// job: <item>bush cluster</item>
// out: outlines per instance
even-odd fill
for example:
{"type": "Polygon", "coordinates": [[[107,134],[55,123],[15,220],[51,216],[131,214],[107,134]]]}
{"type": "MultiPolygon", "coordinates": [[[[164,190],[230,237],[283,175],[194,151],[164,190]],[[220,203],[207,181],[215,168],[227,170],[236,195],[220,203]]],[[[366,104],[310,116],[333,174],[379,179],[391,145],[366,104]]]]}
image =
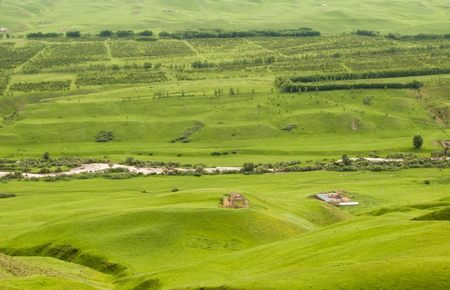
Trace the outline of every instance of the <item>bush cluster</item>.
{"type": "Polygon", "coordinates": [[[114,136],[113,132],[105,131],[101,131],[97,133],[95,140],[96,142],[103,143],[110,142],[114,140],[114,136]]]}

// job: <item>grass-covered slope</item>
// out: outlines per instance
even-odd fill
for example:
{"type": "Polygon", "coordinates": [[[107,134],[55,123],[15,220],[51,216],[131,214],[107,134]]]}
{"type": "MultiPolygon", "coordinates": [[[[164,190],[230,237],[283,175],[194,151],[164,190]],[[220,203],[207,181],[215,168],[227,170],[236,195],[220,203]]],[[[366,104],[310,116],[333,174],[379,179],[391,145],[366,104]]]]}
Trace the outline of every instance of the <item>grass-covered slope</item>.
{"type": "Polygon", "coordinates": [[[81,1],[67,0],[33,1],[4,0],[0,2],[1,25],[16,31],[64,31],[72,29],[94,32],[104,29],[144,29],[171,30],[193,28],[256,29],[305,27],[313,27],[327,33],[334,33],[359,29],[369,29],[390,32],[414,33],[423,32],[448,32],[450,25],[450,10],[446,0],[431,0],[409,1],[404,0],[388,1],[362,1],[348,0],[344,1],[334,0],[324,1],[308,0],[304,1],[284,0],[273,1],[235,0],[208,1],[204,0],[174,1],[161,0],[129,1],[81,1]],[[270,24],[266,23],[270,18],[270,24]]]}
{"type": "Polygon", "coordinates": [[[449,53],[450,41],[446,39],[417,39],[395,40],[379,36],[341,35],[303,38],[281,37],[142,41],[110,39],[56,40],[43,42],[20,39],[0,41],[0,57],[6,59],[0,65],[5,71],[0,74],[4,87],[0,102],[0,141],[3,157],[14,159],[40,156],[47,151],[53,156],[105,157],[119,162],[130,156],[141,159],[213,165],[240,165],[244,162],[270,162],[299,159],[303,162],[310,160],[339,158],[344,154],[366,156],[376,151],[380,155],[413,152],[411,138],[420,133],[426,140],[421,152],[424,156],[441,148],[435,141],[448,139],[448,125],[450,121],[448,94],[450,83],[449,53]],[[309,90],[301,93],[279,92],[287,78],[306,80],[309,90]],[[378,85],[378,89],[355,89],[317,92],[315,87],[349,84],[378,85]],[[382,86],[389,83],[404,84],[413,82],[424,83],[421,89],[387,89],[382,86]],[[112,132],[115,137],[111,143],[98,143],[95,138],[100,131],[112,132]]]}
{"type": "Polygon", "coordinates": [[[0,229],[3,233],[0,248],[11,255],[45,255],[84,265],[116,276],[115,286],[128,290],[143,283],[166,289],[182,289],[192,287],[228,285],[235,288],[260,289],[335,288],[358,289],[370,284],[382,289],[419,287],[424,288],[445,289],[450,283],[446,274],[449,269],[449,221],[419,221],[414,218],[449,207],[448,170],[425,169],[382,173],[332,173],[316,172],[308,173],[252,176],[150,177],[116,181],[100,179],[81,180],[53,183],[24,181],[2,184],[2,191],[15,193],[17,197],[0,201],[0,229]],[[312,194],[333,189],[346,189],[361,203],[359,207],[348,209],[329,206],[308,197],[312,194]],[[241,210],[222,209],[218,207],[220,197],[231,190],[245,193],[250,202],[250,208],[241,210]],[[390,208],[382,214],[375,214],[380,208],[390,208]],[[426,178],[431,184],[423,183],[426,178]]]}
{"type": "Polygon", "coordinates": [[[0,289],[68,289],[79,290],[105,289],[113,287],[112,283],[113,279],[111,276],[95,271],[89,268],[77,264],[64,262],[53,258],[45,257],[12,257],[4,254],[0,254],[0,289]]]}
{"type": "MultiPolygon", "coordinates": [[[[417,99],[415,91],[397,91],[393,90],[307,93],[300,95],[286,95],[272,94],[252,95],[244,92],[237,96],[202,96],[200,92],[192,96],[165,98],[153,98],[154,89],[141,88],[115,90],[78,96],[46,100],[23,107],[5,127],[0,130],[0,142],[3,147],[3,154],[8,157],[39,156],[44,152],[49,152],[54,156],[78,156],[107,157],[122,161],[128,156],[135,156],[140,159],[147,159],[196,163],[204,162],[209,165],[240,165],[244,162],[253,161],[307,160],[321,158],[338,158],[344,153],[352,155],[367,155],[376,150],[379,154],[398,152],[412,152],[411,137],[420,132],[426,140],[422,153],[428,153],[439,148],[435,141],[447,138],[446,127],[436,121],[426,107],[426,101],[417,99]],[[94,142],[99,131],[112,131],[116,138],[112,143],[102,144],[94,142]],[[189,136],[191,143],[169,143],[200,122],[202,126],[189,136]],[[228,152],[222,156],[212,156],[212,152],[228,152]],[[365,105],[363,101],[370,95],[371,105],[365,105]],[[284,128],[294,125],[294,129],[289,131],[284,128]]],[[[436,92],[432,91],[426,95],[429,103],[433,100],[441,102],[436,92]]],[[[195,82],[185,85],[194,86],[195,82]]]]}
{"type": "Polygon", "coordinates": [[[192,281],[202,281],[194,284],[197,286],[206,285],[217,286],[224,284],[239,287],[259,289],[359,289],[368,287],[382,289],[408,289],[412,288],[433,289],[444,289],[450,285],[450,279],[446,273],[450,270],[448,235],[444,233],[450,228],[448,223],[423,224],[414,224],[407,222],[395,222],[391,219],[368,219],[364,218],[337,225],[293,239],[230,255],[224,260],[212,259],[183,268],[178,268],[162,273],[161,276],[171,280],[171,286],[186,285],[192,281]],[[205,263],[208,269],[207,274],[199,270],[205,268],[205,263]]]}

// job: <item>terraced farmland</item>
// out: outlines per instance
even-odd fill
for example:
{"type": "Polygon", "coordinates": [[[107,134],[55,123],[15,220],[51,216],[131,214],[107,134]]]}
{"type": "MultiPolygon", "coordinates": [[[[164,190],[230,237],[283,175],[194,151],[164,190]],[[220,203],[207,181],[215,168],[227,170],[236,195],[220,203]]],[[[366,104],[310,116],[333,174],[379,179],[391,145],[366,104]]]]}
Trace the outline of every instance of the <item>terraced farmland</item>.
{"type": "MultiPolygon", "coordinates": [[[[448,215],[450,205],[449,152],[445,145],[450,133],[450,38],[444,34],[404,36],[377,34],[366,36],[353,33],[319,36],[270,36],[246,37],[230,32],[231,37],[186,37],[118,37],[117,33],[106,36],[84,34],[75,38],[60,36],[28,39],[15,35],[0,42],[0,289],[369,289],[448,289],[450,285],[450,227],[448,215]],[[337,207],[314,198],[316,193],[343,192],[359,206],[337,207]],[[245,208],[222,208],[223,196],[245,196],[245,208]]],[[[30,19],[23,28],[53,26],[30,19]]],[[[49,9],[63,9],[62,3],[49,3],[49,9]]],[[[0,7],[10,7],[12,1],[1,1],[0,7]]],[[[36,3],[33,14],[44,13],[36,3]]],[[[216,4],[204,2],[206,8],[216,4]]]]}

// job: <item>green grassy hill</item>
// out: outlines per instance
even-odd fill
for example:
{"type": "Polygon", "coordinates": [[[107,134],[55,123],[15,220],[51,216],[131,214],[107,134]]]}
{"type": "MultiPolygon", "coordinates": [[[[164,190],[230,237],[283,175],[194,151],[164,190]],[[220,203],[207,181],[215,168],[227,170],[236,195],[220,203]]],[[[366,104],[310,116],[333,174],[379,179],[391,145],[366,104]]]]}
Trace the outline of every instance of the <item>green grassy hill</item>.
{"type": "Polygon", "coordinates": [[[255,0],[210,1],[202,0],[178,1],[156,0],[111,1],[103,2],[65,0],[33,1],[2,0],[0,4],[1,17],[0,24],[17,32],[36,31],[64,31],[74,29],[90,32],[95,32],[105,29],[138,29],[173,30],[191,28],[257,29],[276,28],[311,27],[327,33],[337,33],[359,29],[368,29],[386,32],[416,33],[421,32],[448,32],[450,27],[450,8],[446,0],[431,0],[409,1],[404,0],[388,1],[358,1],[352,0],[344,1],[334,0],[324,1],[308,0],[304,1],[282,0],[277,1],[255,0]]]}
{"type": "MultiPolygon", "coordinates": [[[[195,287],[228,285],[237,289],[265,289],[330,288],[361,289],[369,284],[380,289],[406,289],[411,287],[445,289],[450,283],[447,273],[450,268],[449,225],[447,221],[417,221],[412,219],[449,207],[448,170],[427,170],[410,170],[393,173],[311,173],[255,176],[163,177],[152,177],[113,181],[100,179],[80,180],[59,183],[31,182],[12,182],[1,186],[3,191],[17,194],[16,198],[0,200],[2,238],[0,248],[10,255],[26,255],[51,256],[85,265],[114,276],[115,287],[130,289],[146,282],[154,286],[141,289],[185,289],[195,287]],[[347,190],[361,203],[360,207],[348,209],[335,208],[310,198],[310,194],[338,188],[347,190]],[[244,192],[250,202],[250,209],[234,210],[218,208],[219,197],[230,191],[244,192]],[[431,180],[431,185],[423,184],[425,179],[431,180]],[[179,192],[172,192],[172,188],[180,188],[179,192]]],[[[96,274],[83,282],[87,285],[97,285],[89,281],[112,281],[96,274]]],[[[0,278],[0,285],[9,285],[11,280],[0,278]]],[[[65,278],[81,281],[67,274],[65,278]]]]}
{"type": "Polygon", "coordinates": [[[419,131],[427,140],[422,154],[439,149],[433,141],[445,138],[446,133],[417,99],[414,91],[371,91],[370,95],[373,99],[371,106],[362,104],[368,93],[363,90],[351,92],[326,92],[305,94],[300,97],[273,94],[255,95],[241,93],[239,96],[221,97],[196,95],[178,98],[153,98],[152,90],[131,88],[58,99],[50,99],[29,105],[18,113],[13,123],[0,130],[0,139],[5,156],[39,156],[44,152],[50,152],[55,156],[79,156],[100,157],[107,156],[116,160],[123,160],[128,156],[146,159],[195,163],[203,162],[210,165],[239,165],[247,161],[307,160],[320,158],[338,158],[345,152],[352,155],[366,155],[376,150],[380,155],[395,152],[411,152],[411,137],[419,131]],[[202,122],[205,126],[190,137],[191,143],[169,143],[188,129],[194,126],[195,122],[202,122]],[[96,133],[103,131],[114,131],[117,141],[106,144],[95,143],[96,133]],[[289,132],[282,129],[294,123],[298,127],[289,132]],[[229,152],[226,156],[211,156],[212,152],[229,152]],[[107,95],[106,101],[99,102],[107,95]],[[131,98],[129,102],[124,96],[131,98]],[[357,127],[351,128],[355,122],[357,127]]]}
{"type": "Polygon", "coordinates": [[[0,254],[0,287],[3,289],[68,289],[79,290],[89,290],[113,287],[113,277],[80,265],[79,264],[71,263],[48,257],[12,257],[4,254],[0,254]]]}
{"type": "Polygon", "coordinates": [[[63,36],[35,39],[16,37],[0,39],[0,284],[2,289],[232,290],[241,289],[450,289],[449,160],[430,158],[446,154],[437,141],[450,139],[450,39],[443,35],[416,35],[421,32],[442,34],[450,32],[448,1],[233,1],[32,1],[0,0],[0,27],[7,26],[14,32],[79,30],[93,33],[104,29],[169,30],[216,27],[228,29],[279,29],[306,26],[334,35],[304,36],[176,39],[85,35],[76,39],[63,36]],[[138,176],[118,169],[95,175],[91,174],[35,180],[22,178],[21,172],[57,172],[100,160],[111,163],[154,161],[168,175],[138,176]],[[350,208],[336,207],[311,197],[316,193],[343,190],[360,205],[350,208]],[[237,210],[219,207],[220,199],[229,192],[240,192],[249,199],[249,208],[237,210]],[[254,161],[258,169],[215,175],[201,174],[202,166],[241,166],[254,161]],[[336,34],[361,28],[412,34],[416,36],[336,34]],[[352,157],[398,157],[404,160],[379,163],[343,158],[344,153],[352,157]],[[424,139],[423,147],[415,149],[411,141],[419,133],[424,139]],[[195,168],[185,176],[171,167],[195,168]]]}
{"type": "Polygon", "coordinates": [[[311,160],[340,158],[344,153],[354,156],[374,154],[415,153],[429,156],[430,152],[440,149],[435,141],[448,139],[450,116],[448,109],[449,67],[449,41],[445,39],[400,41],[378,37],[348,35],[326,37],[209,39],[141,41],[109,39],[91,39],[80,41],[54,40],[50,42],[17,40],[0,42],[0,54],[8,61],[1,65],[5,71],[3,95],[0,99],[0,140],[3,156],[8,158],[37,157],[48,151],[52,156],[105,157],[122,162],[128,155],[143,159],[213,165],[240,165],[244,162],[274,162],[282,160],[311,160]],[[329,78],[316,84],[357,84],[422,82],[425,86],[419,90],[409,89],[347,90],[318,92],[314,89],[298,94],[282,93],[274,85],[276,76],[322,76],[329,78]],[[368,71],[411,73],[407,76],[333,81],[336,77],[351,73],[364,73],[368,71]],[[114,132],[115,141],[105,144],[94,142],[99,131],[114,132]],[[416,151],[411,148],[411,139],[417,133],[425,138],[424,150],[416,151]],[[189,134],[189,143],[172,141],[189,134]],[[223,156],[213,156],[213,152],[220,152],[223,156]],[[194,67],[199,62],[207,67],[194,67]],[[443,74],[438,74],[432,70],[439,69],[443,74]]]}

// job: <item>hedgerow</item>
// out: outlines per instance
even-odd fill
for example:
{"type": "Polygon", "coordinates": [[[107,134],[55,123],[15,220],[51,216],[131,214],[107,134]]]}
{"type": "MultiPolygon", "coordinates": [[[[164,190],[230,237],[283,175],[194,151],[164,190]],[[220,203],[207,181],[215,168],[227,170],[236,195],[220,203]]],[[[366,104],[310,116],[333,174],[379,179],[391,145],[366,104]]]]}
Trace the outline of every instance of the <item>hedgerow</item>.
{"type": "Polygon", "coordinates": [[[69,80],[65,80],[67,81],[54,81],[32,82],[24,82],[14,83],[10,86],[10,90],[21,91],[25,92],[36,91],[55,91],[66,90],[70,89],[71,81],[69,80]]]}
{"type": "Polygon", "coordinates": [[[279,30],[260,30],[238,31],[225,31],[220,29],[210,30],[186,31],[181,31],[169,33],[170,32],[162,32],[158,34],[160,38],[186,39],[203,38],[232,38],[255,37],[305,37],[320,36],[321,33],[310,28],[299,28],[301,29],[279,30]]]}
{"type": "Polygon", "coordinates": [[[8,85],[10,78],[9,74],[5,73],[7,72],[1,72],[0,70],[0,95],[3,95],[8,85]]]}
{"type": "Polygon", "coordinates": [[[450,66],[442,68],[437,67],[431,68],[426,68],[414,69],[402,70],[380,71],[374,71],[356,72],[350,73],[328,74],[313,75],[299,76],[277,77],[277,83],[281,83],[287,79],[293,82],[301,82],[306,83],[310,82],[333,81],[353,80],[360,79],[367,79],[390,78],[403,77],[428,75],[449,74],[450,72],[450,66]]]}
{"type": "Polygon", "coordinates": [[[143,72],[114,71],[112,72],[96,72],[82,73],[77,76],[76,83],[77,86],[101,85],[108,84],[117,84],[140,83],[150,83],[159,82],[167,80],[165,73],[161,71],[143,72]]]}
{"type": "Polygon", "coordinates": [[[313,84],[295,83],[291,81],[285,81],[277,84],[280,91],[290,93],[300,92],[315,91],[345,90],[360,89],[417,89],[422,88],[423,84],[417,81],[408,82],[404,83],[395,83],[391,82],[387,83],[337,83],[321,84],[319,83],[313,84]]]}

